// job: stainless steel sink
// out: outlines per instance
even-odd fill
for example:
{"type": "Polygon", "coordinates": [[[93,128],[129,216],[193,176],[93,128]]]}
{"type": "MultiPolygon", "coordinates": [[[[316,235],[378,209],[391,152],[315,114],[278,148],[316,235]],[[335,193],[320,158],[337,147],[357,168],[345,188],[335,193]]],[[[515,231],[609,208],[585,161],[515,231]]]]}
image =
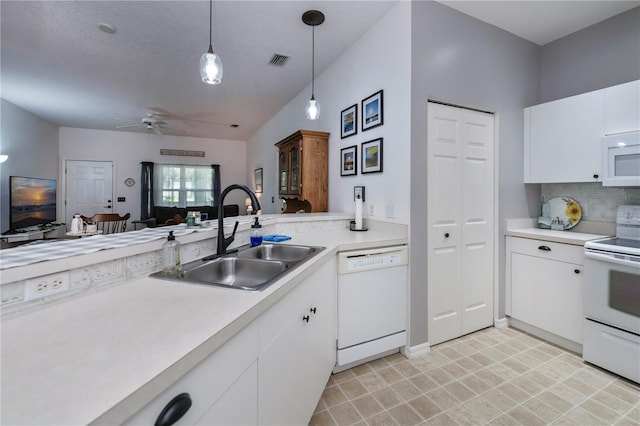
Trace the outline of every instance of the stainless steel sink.
{"type": "Polygon", "coordinates": [[[210,260],[196,260],[183,265],[182,270],[179,274],[167,275],[161,272],[153,273],[151,277],[175,281],[253,291],[263,290],[272,284],[284,274],[295,268],[322,251],[324,247],[289,245],[265,244],[250,248],[242,247],[235,252],[210,260]]]}
{"type": "Polygon", "coordinates": [[[277,260],[285,262],[297,262],[309,257],[315,253],[321,248],[309,246],[291,245],[267,244],[263,244],[258,246],[252,247],[238,252],[238,257],[247,258],[271,260],[277,260]]]}

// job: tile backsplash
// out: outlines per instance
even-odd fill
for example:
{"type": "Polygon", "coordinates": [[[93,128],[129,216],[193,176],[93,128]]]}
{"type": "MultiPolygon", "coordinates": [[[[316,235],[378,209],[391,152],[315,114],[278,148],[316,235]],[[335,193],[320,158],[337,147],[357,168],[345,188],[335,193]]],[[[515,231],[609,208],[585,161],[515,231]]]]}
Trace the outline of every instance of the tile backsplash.
{"type": "Polygon", "coordinates": [[[578,202],[582,209],[582,219],[597,222],[615,222],[616,216],[617,206],[623,204],[640,205],[640,188],[621,188],[603,187],[601,183],[560,183],[556,184],[541,184],[541,195],[544,200],[559,196],[563,196],[572,198],[578,202]]]}

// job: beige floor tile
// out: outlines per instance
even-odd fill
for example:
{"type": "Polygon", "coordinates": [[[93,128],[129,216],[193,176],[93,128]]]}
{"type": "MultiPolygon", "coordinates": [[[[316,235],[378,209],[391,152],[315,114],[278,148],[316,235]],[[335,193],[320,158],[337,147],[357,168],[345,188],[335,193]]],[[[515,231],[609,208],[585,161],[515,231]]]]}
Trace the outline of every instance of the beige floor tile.
{"type": "Polygon", "coordinates": [[[458,423],[446,413],[442,413],[428,420],[427,420],[426,424],[434,426],[453,426],[458,425],[458,423]]]}
{"type": "Polygon", "coordinates": [[[366,419],[367,424],[371,426],[383,426],[398,425],[398,424],[389,413],[385,412],[380,413],[375,415],[371,417],[366,419]]]}
{"type": "Polygon", "coordinates": [[[407,403],[394,407],[388,410],[388,412],[395,420],[399,424],[403,426],[411,426],[420,424],[422,421],[422,419],[407,403]]]}
{"type": "Polygon", "coordinates": [[[401,380],[404,378],[394,367],[385,367],[377,370],[377,373],[386,383],[391,384],[401,380]]]}
{"type": "Polygon", "coordinates": [[[474,397],[475,393],[465,386],[459,382],[452,382],[442,387],[452,395],[459,401],[466,401],[474,397]]]}
{"type": "Polygon", "coordinates": [[[408,401],[420,396],[423,392],[419,389],[408,379],[403,380],[395,383],[389,386],[405,401],[408,401]]]}
{"type": "Polygon", "coordinates": [[[355,378],[346,382],[345,382],[338,385],[348,399],[354,399],[367,393],[367,391],[364,387],[360,382],[360,381],[355,378]]]}
{"type": "Polygon", "coordinates": [[[363,396],[353,400],[352,401],[353,404],[364,419],[368,418],[385,410],[371,394],[368,394],[363,396]]]}
{"type": "Polygon", "coordinates": [[[586,401],[579,406],[585,409],[594,415],[606,422],[606,423],[613,424],[620,416],[617,412],[603,405],[592,398],[591,398],[586,401]]]}
{"type": "Polygon", "coordinates": [[[398,353],[360,365],[331,377],[309,424],[322,426],[409,425],[518,425],[531,426],[540,424],[557,425],[640,426],[640,386],[582,361],[581,356],[542,341],[518,330],[489,328],[460,338],[434,346],[430,352],[408,360],[398,353]]]}
{"type": "Polygon", "coordinates": [[[523,402],[521,406],[527,409],[538,417],[542,419],[545,423],[549,424],[551,423],[563,415],[564,413],[557,410],[546,402],[543,398],[535,397],[523,402]]]}
{"type": "Polygon", "coordinates": [[[426,396],[422,395],[417,398],[410,401],[408,403],[423,419],[427,420],[443,412],[437,405],[426,396]]]}
{"type": "Polygon", "coordinates": [[[388,409],[394,406],[398,405],[403,402],[403,399],[394,391],[391,388],[387,387],[382,389],[372,392],[372,394],[377,401],[384,407],[382,408],[388,409]]]}
{"type": "Polygon", "coordinates": [[[415,386],[422,392],[427,392],[434,389],[438,387],[439,385],[428,377],[428,376],[424,374],[420,374],[409,379],[411,383],[415,386]]]}
{"type": "Polygon", "coordinates": [[[315,413],[312,417],[309,424],[311,426],[338,426],[336,422],[333,419],[328,411],[326,410],[315,413]]]}
{"type": "Polygon", "coordinates": [[[329,408],[345,402],[347,398],[340,388],[336,384],[335,386],[327,387],[324,391],[321,397],[322,402],[324,403],[327,408],[329,408]]]}
{"type": "Polygon", "coordinates": [[[531,426],[543,425],[545,424],[544,420],[543,420],[522,406],[518,406],[508,412],[507,414],[515,419],[519,423],[524,425],[531,426]]]}
{"type": "Polygon", "coordinates": [[[345,402],[345,403],[335,406],[329,409],[332,417],[334,418],[338,425],[342,426],[353,425],[363,420],[364,420],[355,407],[351,402],[345,402]]]}

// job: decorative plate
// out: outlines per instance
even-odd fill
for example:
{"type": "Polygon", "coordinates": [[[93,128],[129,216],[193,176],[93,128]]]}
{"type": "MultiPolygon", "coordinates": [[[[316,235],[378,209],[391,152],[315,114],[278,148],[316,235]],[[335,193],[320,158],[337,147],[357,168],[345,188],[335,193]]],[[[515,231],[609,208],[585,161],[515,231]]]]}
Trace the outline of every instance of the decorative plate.
{"type": "Polygon", "coordinates": [[[135,185],[135,180],[132,178],[127,178],[124,182],[126,186],[131,187],[135,185]]]}
{"type": "Polygon", "coordinates": [[[549,221],[552,229],[558,229],[567,230],[572,228],[577,225],[581,218],[582,210],[578,202],[571,198],[567,197],[555,197],[548,200],[543,204],[542,211],[542,215],[544,219],[549,221]]]}

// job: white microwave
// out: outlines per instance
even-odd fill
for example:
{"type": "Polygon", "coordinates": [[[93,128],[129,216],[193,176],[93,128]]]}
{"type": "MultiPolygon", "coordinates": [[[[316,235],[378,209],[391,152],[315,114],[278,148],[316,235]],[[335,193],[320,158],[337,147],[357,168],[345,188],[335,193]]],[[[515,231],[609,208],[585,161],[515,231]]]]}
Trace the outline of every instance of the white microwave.
{"type": "Polygon", "coordinates": [[[631,132],[605,136],[603,140],[603,186],[636,186],[640,187],[640,132],[631,132]]]}

